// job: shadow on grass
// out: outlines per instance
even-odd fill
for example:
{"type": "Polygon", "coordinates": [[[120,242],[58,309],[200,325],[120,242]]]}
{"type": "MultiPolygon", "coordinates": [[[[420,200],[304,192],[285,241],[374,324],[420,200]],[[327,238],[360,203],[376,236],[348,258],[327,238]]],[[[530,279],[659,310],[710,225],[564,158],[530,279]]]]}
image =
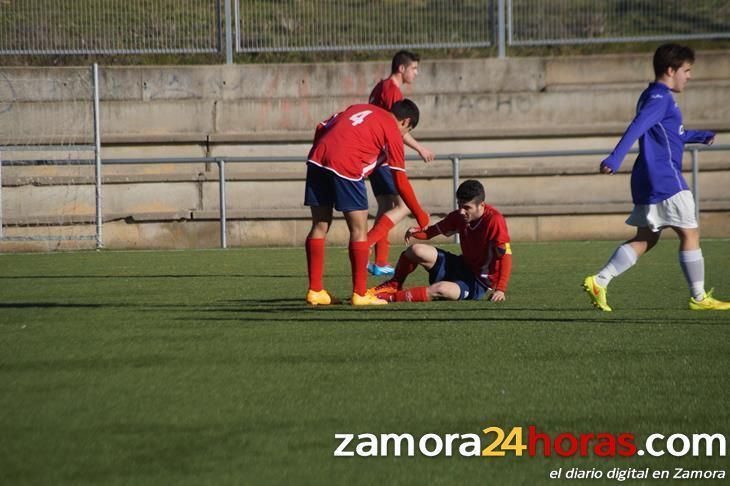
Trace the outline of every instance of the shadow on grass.
{"type": "Polygon", "coordinates": [[[123,358],[91,356],[86,358],[63,358],[21,361],[13,363],[0,363],[0,372],[25,372],[29,371],[56,372],[71,371],[69,372],[88,371],[101,372],[113,370],[136,368],[154,368],[174,360],[156,355],[149,355],[129,358],[123,358]]]}
{"type": "Polygon", "coordinates": [[[432,317],[427,317],[420,314],[415,316],[409,315],[410,309],[390,309],[387,313],[378,309],[351,309],[344,312],[357,312],[357,316],[328,315],[316,309],[305,309],[294,316],[288,314],[279,316],[268,311],[264,312],[269,316],[259,315],[253,317],[249,314],[261,312],[246,310],[225,310],[221,312],[238,312],[249,315],[236,316],[206,317],[183,317],[174,319],[180,321],[213,322],[268,323],[310,323],[369,324],[394,323],[418,325],[423,324],[439,324],[452,325],[466,322],[481,323],[487,325],[496,325],[504,323],[519,323],[532,324],[536,323],[565,324],[583,324],[587,325],[598,324],[623,325],[628,324],[697,325],[709,325],[722,323],[722,321],[714,321],[698,322],[694,320],[675,319],[669,322],[665,317],[648,318],[600,317],[586,316],[566,317],[506,316],[502,313],[491,316],[467,316],[451,317],[436,314],[432,317]]]}
{"type": "Polygon", "coordinates": [[[70,304],[51,302],[30,302],[28,303],[0,303],[0,309],[6,308],[9,309],[13,308],[17,309],[28,308],[96,308],[110,307],[105,304],[70,304]]]}
{"type": "Polygon", "coordinates": [[[55,302],[12,302],[0,303],[0,309],[100,309],[116,309],[134,312],[154,312],[168,314],[165,320],[181,322],[277,323],[406,323],[457,324],[463,322],[477,322],[489,325],[504,323],[547,323],[614,324],[711,325],[726,324],[725,316],[718,313],[700,315],[688,310],[674,312],[670,319],[666,315],[666,308],[629,309],[608,314],[600,313],[590,307],[556,308],[511,308],[489,302],[467,302],[456,304],[452,302],[440,302],[425,304],[401,303],[378,307],[355,307],[347,304],[322,307],[310,307],[300,298],[271,298],[231,300],[209,303],[77,303],[55,302]],[[660,315],[643,317],[632,314],[637,311],[657,311],[660,315]]]}
{"type": "MultiPolygon", "coordinates": [[[[257,279],[302,279],[306,277],[302,275],[292,274],[283,275],[273,274],[262,275],[260,274],[242,274],[171,274],[149,275],[125,275],[121,274],[113,275],[24,275],[0,276],[0,280],[47,279],[68,279],[72,280],[77,279],[176,279],[199,278],[234,278],[257,279]]],[[[335,274],[331,277],[347,277],[347,274],[335,274]]]]}

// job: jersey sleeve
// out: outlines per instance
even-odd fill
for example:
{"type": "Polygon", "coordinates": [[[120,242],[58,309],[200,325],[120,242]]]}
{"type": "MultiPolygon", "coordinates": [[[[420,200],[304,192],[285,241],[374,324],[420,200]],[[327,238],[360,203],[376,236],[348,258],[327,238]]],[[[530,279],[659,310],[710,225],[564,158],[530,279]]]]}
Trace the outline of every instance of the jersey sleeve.
{"type": "Polygon", "coordinates": [[[428,226],[429,220],[428,214],[422,209],[417,199],[410,183],[404,171],[395,170],[391,166],[391,172],[393,176],[395,185],[401,197],[416,219],[420,228],[424,228],[428,226]]]}
{"type": "Polygon", "coordinates": [[[452,212],[443,219],[438,222],[419,232],[414,233],[412,236],[417,239],[422,240],[429,240],[438,235],[451,236],[459,231],[461,218],[457,212],[452,212]]]}
{"type": "Polygon", "coordinates": [[[653,126],[660,122],[665,115],[670,97],[666,95],[655,94],[650,96],[640,107],[637,114],[612,152],[601,164],[609,168],[614,172],[618,170],[628,152],[636,141],[653,126]]]}
{"type": "Polygon", "coordinates": [[[316,125],[313,141],[314,144],[321,138],[337,116],[340,114],[336,113],[316,125]]]}
{"type": "Polygon", "coordinates": [[[710,131],[694,130],[686,130],[682,136],[682,141],[685,143],[699,143],[706,144],[715,136],[715,132],[710,131]]]}
{"type": "Polygon", "coordinates": [[[385,163],[390,166],[391,170],[396,170],[404,172],[406,171],[405,162],[405,156],[403,139],[399,132],[394,127],[393,130],[386,130],[386,149],[387,159],[385,163]]]}
{"type": "Polygon", "coordinates": [[[505,220],[501,214],[496,213],[490,221],[488,232],[488,238],[494,249],[494,260],[491,278],[496,290],[506,292],[511,273],[512,259],[512,254],[510,240],[505,220]]]}
{"type": "Polygon", "coordinates": [[[459,232],[460,229],[463,224],[463,220],[457,211],[452,211],[454,212],[449,213],[446,217],[434,225],[438,228],[440,234],[447,236],[451,236],[459,232]]]}

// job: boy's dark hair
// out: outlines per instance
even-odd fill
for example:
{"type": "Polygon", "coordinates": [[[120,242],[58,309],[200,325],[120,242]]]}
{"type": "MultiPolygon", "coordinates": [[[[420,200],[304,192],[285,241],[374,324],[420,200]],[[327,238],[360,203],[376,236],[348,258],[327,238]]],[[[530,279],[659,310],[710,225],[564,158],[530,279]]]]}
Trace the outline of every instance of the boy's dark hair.
{"type": "Polygon", "coordinates": [[[420,61],[420,57],[416,54],[412,52],[405,50],[401,50],[395,54],[392,60],[391,74],[394,74],[398,72],[401,65],[407,66],[415,62],[420,61]]]}
{"type": "Polygon", "coordinates": [[[409,99],[402,99],[402,100],[395,102],[392,106],[390,111],[395,115],[396,119],[400,121],[409,118],[410,120],[410,128],[415,129],[419,120],[419,110],[416,104],[409,99]]]}
{"type": "Polygon", "coordinates": [[[670,67],[677,71],[686,61],[693,65],[695,59],[695,54],[691,47],[670,43],[659,46],[656,50],[653,59],[653,65],[656,78],[662,77],[670,67]]]}
{"type": "Polygon", "coordinates": [[[476,180],[467,180],[460,184],[457,190],[456,195],[457,200],[467,202],[475,200],[479,203],[484,202],[485,198],[485,190],[482,184],[476,180]]]}

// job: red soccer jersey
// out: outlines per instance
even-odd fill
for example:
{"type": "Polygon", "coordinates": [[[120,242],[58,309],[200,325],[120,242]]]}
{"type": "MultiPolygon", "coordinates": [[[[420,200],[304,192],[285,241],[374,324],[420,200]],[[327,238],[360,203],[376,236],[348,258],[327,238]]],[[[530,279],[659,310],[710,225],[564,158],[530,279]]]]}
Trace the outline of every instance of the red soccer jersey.
{"type": "Polygon", "coordinates": [[[387,78],[382,80],[375,86],[370,95],[369,99],[369,103],[378,106],[389,111],[394,103],[403,99],[404,97],[401,89],[389,78],[387,78]]]}
{"type": "Polygon", "coordinates": [[[308,162],[327,168],[339,176],[351,180],[360,180],[372,172],[376,166],[385,163],[392,169],[405,172],[404,148],[402,136],[396,121],[390,112],[370,104],[351,105],[346,110],[327,120],[326,125],[317,131],[314,144],[308,156],[308,162]],[[377,157],[381,152],[387,154],[387,159],[377,157]]]}
{"type": "Polygon", "coordinates": [[[492,287],[502,291],[506,291],[508,281],[511,268],[511,255],[510,240],[505,220],[501,213],[492,206],[486,205],[483,217],[468,225],[458,211],[451,212],[445,218],[434,225],[441,234],[449,236],[458,233],[460,237],[460,244],[464,261],[474,274],[483,280],[488,279],[492,287]]]}

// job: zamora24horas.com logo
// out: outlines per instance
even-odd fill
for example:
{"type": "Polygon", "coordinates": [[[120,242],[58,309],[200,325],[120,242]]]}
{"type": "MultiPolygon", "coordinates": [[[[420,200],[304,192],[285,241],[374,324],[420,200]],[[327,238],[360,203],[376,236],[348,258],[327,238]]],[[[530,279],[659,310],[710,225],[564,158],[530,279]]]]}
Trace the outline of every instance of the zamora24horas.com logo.
{"type": "MultiPolygon", "coordinates": [[[[726,457],[726,437],[719,433],[704,433],[687,435],[678,433],[670,434],[652,433],[639,445],[635,433],[614,434],[605,432],[576,434],[570,433],[550,434],[538,431],[536,426],[528,426],[525,434],[522,426],[506,430],[495,426],[482,429],[482,434],[441,434],[429,433],[416,437],[408,433],[400,434],[393,433],[379,434],[364,433],[360,434],[340,433],[334,435],[338,444],[333,454],[337,457],[394,457],[422,455],[428,457],[444,456],[481,457],[529,456],[552,457],[591,457],[608,458],[642,456],[661,457],[666,455],[676,457],[726,457]]],[[[720,471],[724,479],[726,471],[720,471]]]]}

